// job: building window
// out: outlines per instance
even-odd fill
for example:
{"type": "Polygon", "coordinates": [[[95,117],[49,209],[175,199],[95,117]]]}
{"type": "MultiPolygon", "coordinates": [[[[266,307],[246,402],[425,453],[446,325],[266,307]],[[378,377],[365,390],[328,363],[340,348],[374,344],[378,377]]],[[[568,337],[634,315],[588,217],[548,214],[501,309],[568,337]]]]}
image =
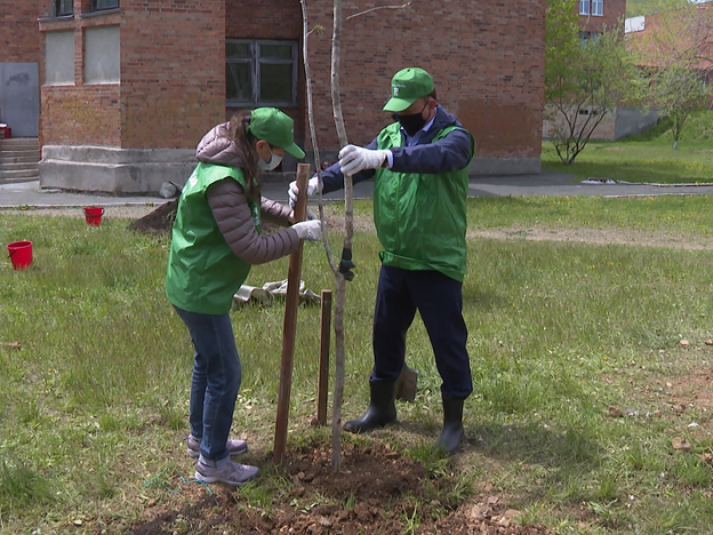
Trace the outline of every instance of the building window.
{"type": "Polygon", "coordinates": [[[89,84],[120,83],[120,26],[102,26],[94,28],[85,28],[84,37],[85,58],[84,67],[84,83],[89,84]]]}
{"type": "Polygon", "coordinates": [[[579,0],[579,14],[583,15],[604,16],[603,9],[604,0],[579,0]]]}
{"type": "Polygon", "coordinates": [[[272,105],[295,106],[297,99],[297,41],[273,41],[237,40],[231,39],[226,41],[226,104],[234,106],[272,105]]]}
{"type": "Polygon", "coordinates": [[[119,0],[92,0],[92,11],[100,10],[111,9],[119,8],[119,0]]]}
{"type": "Polygon", "coordinates": [[[597,16],[603,16],[603,6],[604,0],[592,0],[592,15],[597,16]]]}
{"type": "Polygon", "coordinates": [[[54,15],[58,17],[65,16],[69,16],[73,15],[73,0],[54,0],[54,15]]]}
{"type": "Polygon", "coordinates": [[[45,85],[74,85],[74,31],[45,32],[45,85]]]}

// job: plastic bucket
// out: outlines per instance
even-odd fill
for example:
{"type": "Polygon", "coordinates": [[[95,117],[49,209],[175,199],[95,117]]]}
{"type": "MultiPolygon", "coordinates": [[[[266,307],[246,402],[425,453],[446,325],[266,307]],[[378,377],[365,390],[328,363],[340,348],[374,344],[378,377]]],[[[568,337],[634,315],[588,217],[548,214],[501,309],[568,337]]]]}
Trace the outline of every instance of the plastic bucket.
{"type": "Polygon", "coordinates": [[[103,207],[83,207],[86,223],[89,225],[96,226],[100,225],[103,216],[105,211],[103,207]]]}
{"type": "Polygon", "coordinates": [[[11,243],[7,245],[8,252],[14,269],[17,270],[22,270],[29,266],[32,262],[33,258],[32,250],[33,242],[25,240],[11,243]]]}

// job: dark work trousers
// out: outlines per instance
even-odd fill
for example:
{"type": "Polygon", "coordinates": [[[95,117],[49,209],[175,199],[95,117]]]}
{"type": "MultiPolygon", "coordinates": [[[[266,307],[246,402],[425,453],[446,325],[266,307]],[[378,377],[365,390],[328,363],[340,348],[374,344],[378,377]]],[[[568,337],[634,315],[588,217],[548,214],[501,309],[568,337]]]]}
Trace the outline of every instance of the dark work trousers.
{"type": "Polygon", "coordinates": [[[405,362],[405,352],[406,334],[418,310],[423,320],[433,348],[437,367],[442,379],[441,392],[447,396],[460,399],[468,398],[473,389],[469,358],[466,348],[467,330],[462,314],[462,283],[436,271],[412,271],[382,265],[378,284],[373,331],[374,367],[370,381],[392,381],[398,378],[405,362]]]}

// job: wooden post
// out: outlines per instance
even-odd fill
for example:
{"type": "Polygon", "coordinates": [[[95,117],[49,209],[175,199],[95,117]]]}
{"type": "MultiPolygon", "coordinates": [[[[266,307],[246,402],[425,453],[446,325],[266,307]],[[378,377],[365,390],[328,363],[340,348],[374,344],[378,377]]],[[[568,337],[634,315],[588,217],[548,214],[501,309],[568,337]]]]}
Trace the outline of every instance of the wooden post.
{"type": "Polygon", "coordinates": [[[322,290],[321,295],[320,337],[319,381],[318,392],[318,401],[317,420],[320,425],[326,425],[327,419],[328,389],[330,341],[332,290],[322,290]]]}
{"type": "MultiPolygon", "coordinates": [[[[288,282],[285,312],[283,326],[283,339],[281,359],[279,388],[274,442],[273,461],[276,464],[282,463],[284,457],[286,446],[293,366],[297,321],[297,312],[299,304],[299,290],[301,275],[303,243],[301,241],[298,250],[290,255],[288,274],[288,282]]],[[[310,175],[311,166],[307,164],[298,164],[297,176],[298,198],[294,208],[295,221],[304,221],[306,214],[306,185],[310,175]]]]}

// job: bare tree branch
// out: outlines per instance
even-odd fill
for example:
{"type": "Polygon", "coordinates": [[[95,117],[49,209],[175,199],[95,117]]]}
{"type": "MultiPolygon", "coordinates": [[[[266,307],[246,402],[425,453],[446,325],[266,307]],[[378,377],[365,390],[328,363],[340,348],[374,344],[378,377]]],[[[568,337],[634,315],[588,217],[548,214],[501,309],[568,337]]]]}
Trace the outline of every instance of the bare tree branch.
{"type": "Polygon", "coordinates": [[[378,10],[391,9],[402,9],[408,7],[412,4],[412,1],[408,1],[407,3],[401,5],[381,6],[372,8],[349,16],[343,20],[346,21],[359,17],[378,10]]]}

